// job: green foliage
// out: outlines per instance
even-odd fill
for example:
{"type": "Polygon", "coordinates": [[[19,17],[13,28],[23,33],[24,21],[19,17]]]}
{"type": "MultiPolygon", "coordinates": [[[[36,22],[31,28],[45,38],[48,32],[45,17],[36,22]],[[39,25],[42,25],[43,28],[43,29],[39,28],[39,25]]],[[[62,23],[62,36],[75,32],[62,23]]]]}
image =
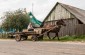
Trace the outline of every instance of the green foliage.
{"type": "Polygon", "coordinates": [[[15,29],[20,31],[25,28],[27,28],[27,26],[29,23],[29,15],[26,15],[28,14],[24,11],[19,9],[18,10],[9,12],[6,12],[5,15],[6,18],[2,24],[3,29],[7,31],[9,31],[11,29],[15,29]]]}
{"type": "Polygon", "coordinates": [[[82,35],[78,36],[67,36],[61,37],[61,41],[85,41],[85,35],[82,35]]]}

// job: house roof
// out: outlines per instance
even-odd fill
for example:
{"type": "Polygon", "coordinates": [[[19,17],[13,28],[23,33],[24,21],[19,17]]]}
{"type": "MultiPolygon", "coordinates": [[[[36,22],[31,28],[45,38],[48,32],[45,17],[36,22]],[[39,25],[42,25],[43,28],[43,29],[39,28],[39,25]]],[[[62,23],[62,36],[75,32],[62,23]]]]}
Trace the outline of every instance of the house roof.
{"type": "Polygon", "coordinates": [[[40,26],[42,22],[36,19],[34,15],[33,16],[32,12],[30,12],[28,13],[30,17],[30,21],[34,27],[40,27],[40,26]]]}
{"type": "Polygon", "coordinates": [[[61,3],[57,2],[56,4],[50,12],[46,17],[44,21],[42,22],[44,22],[51,13],[55,8],[59,3],[63,8],[67,9],[70,13],[71,13],[78,19],[85,24],[85,10],[80,9],[72,6],[61,3]]]}

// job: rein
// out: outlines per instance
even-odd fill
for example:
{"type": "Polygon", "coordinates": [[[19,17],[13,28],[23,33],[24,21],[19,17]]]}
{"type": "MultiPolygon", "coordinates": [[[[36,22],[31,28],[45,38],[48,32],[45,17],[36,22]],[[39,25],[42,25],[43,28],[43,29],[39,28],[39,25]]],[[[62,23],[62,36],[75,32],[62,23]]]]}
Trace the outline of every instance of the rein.
{"type": "Polygon", "coordinates": [[[42,34],[40,34],[40,36],[45,34],[45,33],[49,32],[54,29],[58,27],[59,26],[54,26],[54,27],[50,29],[42,34]]]}

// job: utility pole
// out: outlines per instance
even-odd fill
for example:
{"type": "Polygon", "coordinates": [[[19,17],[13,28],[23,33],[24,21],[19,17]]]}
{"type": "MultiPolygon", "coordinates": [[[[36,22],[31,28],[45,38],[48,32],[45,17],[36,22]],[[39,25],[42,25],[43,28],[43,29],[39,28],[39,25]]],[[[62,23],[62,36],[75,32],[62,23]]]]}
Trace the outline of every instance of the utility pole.
{"type": "Polygon", "coordinates": [[[32,13],[34,13],[33,9],[34,5],[34,3],[32,3],[32,13]]]}

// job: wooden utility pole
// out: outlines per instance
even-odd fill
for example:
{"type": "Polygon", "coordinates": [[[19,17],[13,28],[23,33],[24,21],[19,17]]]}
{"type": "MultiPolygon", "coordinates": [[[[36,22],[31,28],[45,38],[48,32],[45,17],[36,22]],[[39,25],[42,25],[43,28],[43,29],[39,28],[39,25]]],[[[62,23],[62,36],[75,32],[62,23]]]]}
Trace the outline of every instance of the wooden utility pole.
{"type": "Polygon", "coordinates": [[[33,9],[34,5],[32,2],[32,13],[34,13],[33,9]]]}

